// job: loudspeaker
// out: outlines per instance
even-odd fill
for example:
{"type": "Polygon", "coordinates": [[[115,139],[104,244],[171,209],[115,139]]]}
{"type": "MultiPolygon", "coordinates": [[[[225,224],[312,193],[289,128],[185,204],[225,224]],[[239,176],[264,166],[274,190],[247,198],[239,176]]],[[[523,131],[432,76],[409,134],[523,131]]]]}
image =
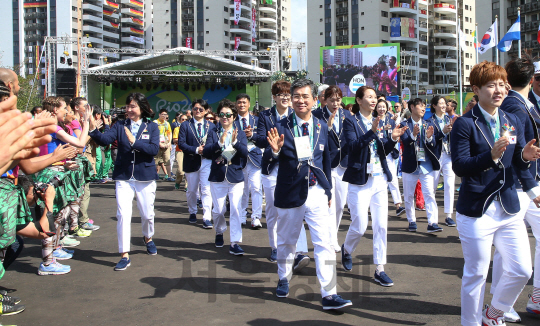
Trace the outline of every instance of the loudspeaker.
{"type": "Polygon", "coordinates": [[[60,68],[56,70],[56,96],[66,97],[64,96],[74,97],[76,92],[76,70],[71,68],[60,68]]]}

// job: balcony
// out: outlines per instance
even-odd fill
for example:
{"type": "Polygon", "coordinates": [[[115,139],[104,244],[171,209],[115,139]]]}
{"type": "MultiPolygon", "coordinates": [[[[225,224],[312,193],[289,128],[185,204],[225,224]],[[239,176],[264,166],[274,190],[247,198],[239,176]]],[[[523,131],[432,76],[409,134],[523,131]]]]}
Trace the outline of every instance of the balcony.
{"type": "MultiPolygon", "coordinates": [[[[252,42],[251,38],[245,37],[241,37],[240,40],[240,45],[249,46],[250,50],[252,46],[252,42]]],[[[230,40],[229,44],[231,45],[231,49],[234,49],[235,41],[235,37],[233,36],[229,38],[231,39],[230,40]]]]}
{"type": "Polygon", "coordinates": [[[433,9],[435,13],[450,14],[456,14],[456,8],[454,4],[444,3],[436,3],[433,5],[433,9]]]}
{"type": "Polygon", "coordinates": [[[340,30],[341,29],[348,29],[349,25],[349,23],[347,22],[336,22],[336,29],[340,30]]]}
{"type": "Polygon", "coordinates": [[[342,15],[347,15],[348,13],[348,8],[346,7],[342,7],[340,8],[336,8],[336,14],[337,16],[342,15]]]}
{"type": "Polygon", "coordinates": [[[454,56],[450,56],[450,55],[448,56],[439,56],[434,59],[435,64],[436,63],[447,64],[457,64],[458,62],[457,58],[454,56]]]}
{"type": "Polygon", "coordinates": [[[432,73],[437,76],[446,76],[453,75],[457,74],[457,68],[449,68],[447,66],[445,71],[441,70],[437,70],[432,73]]]}
{"type": "Polygon", "coordinates": [[[104,9],[108,10],[113,9],[119,9],[120,7],[121,6],[117,3],[113,1],[109,0],[104,0],[103,3],[103,5],[104,9]]]}
{"type": "Polygon", "coordinates": [[[271,44],[277,41],[277,37],[269,35],[259,35],[259,37],[258,41],[261,43],[267,43],[271,44]]]}
{"type": "Polygon", "coordinates": [[[47,17],[47,13],[45,12],[34,12],[30,13],[25,13],[24,15],[24,19],[46,19],[47,17]]]}
{"type": "Polygon", "coordinates": [[[44,41],[44,37],[47,35],[37,34],[29,34],[24,37],[24,40],[27,42],[44,41]]]}
{"type": "Polygon", "coordinates": [[[259,17],[259,21],[262,23],[277,24],[276,16],[274,15],[264,14],[260,14],[259,17]]]}
{"type": "Polygon", "coordinates": [[[428,30],[428,26],[427,22],[418,22],[420,23],[416,24],[416,29],[417,27],[419,31],[423,32],[427,32],[428,30]]]}
{"type": "Polygon", "coordinates": [[[47,24],[43,23],[32,23],[30,24],[25,24],[24,29],[25,30],[31,31],[34,30],[41,30],[46,31],[47,27],[47,24]]]}
{"type": "Polygon", "coordinates": [[[123,37],[122,36],[121,41],[123,44],[128,44],[132,46],[135,45],[136,48],[140,48],[144,43],[144,39],[141,37],[133,37],[135,38],[129,37],[123,37]]]}
{"type": "Polygon", "coordinates": [[[259,30],[260,33],[266,33],[277,34],[277,30],[276,28],[266,27],[260,27],[259,30]]]}
{"type": "Polygon", "coordinates": [[[232,24],[234,25],[230,25],[230,33],[243,34],[251,35],[252,34],[252,30],[250,26],[245,26],[238,24],[240,25],[236,25],[232,24]]]}
{"type": "Polygon", "coordinates": [[[121,11],[122,14],[139,18],[142,18],[143,16],[144,15],[142,11],[136,9],[130,8],[122,8],[121,11]]]}
{"type": "Polygon", "coordinates": [[[91,32],[94,33],[98,34],[102,34],[103,30],[101,27],[98,27],[91,25],[84,24],[83,27],[83,33],[91,32]]]}
{"type": "Polygon", "coordinates": [[[104,29],[102,32],[103,36],[104,37],[108,37],[114,39],[118,39],[120,35],[118,32],[118,29],[116,29],[117,33],[112,32],[104,29]]]}
{"type": "MultiPolygon", "coordinates": [[[[391,43],[408,43],[410,46],[412,42],[414,44],[418,43],[419,40],[416,38],[410,38],[409,35],[404,35],[406,36],[401,35],[403,36],[394,37],[390,37],[391,43]]],[[[413,47],[415,46],[413,45],[412,45],[413,47]]]]}
{"type": "Polygon", "coordinates": [[[182,25],[182,32],[193,32],[194,30],[194,25],[182,25]]]}
{"type": "Polygon", "coordinates": [[[144,6],[143,2],[142,1],[134,0],[121,0],[120,2],[124,5],[139,10],[143,10],[144,6]]]}
{"type": "MultiPolygon", "coordinates": [[[[239,18],[239,22],[243,22],[251,24],[252,20],[252,18],[251,14],[241,13],[240,17],[239,18]]],[[[233,13],[230,17],[230,21],[233,22],[234,22],[234,15],[233,13]]]]}
{"type": "Polygon", "coordinates": [[[194,14],[190,13],[192,14],[182,14],[182,19],[185,20],[194,20],[194,14]]]}
{"type": "Polygon", "coordinates": [[[448,38],[455,39],[457,38],[457,34],[455,30],[447,29],[436,29],[432,32],[434,33],[433,36],[437,38],[448,38]]]}
{"type": "Polygon", "coordinates": [[[277,9],[275,4],[269,5],[271,4],[261,4],[263,5],[259,5],[259,11],[263,13],[267,13],[276,15],[277,13],[277,9]]]}
{"type": "Polygon", "coordinates": [[[446,51],[451,50],[457,51],[456,43],[454,42],[439,42],[435,44],[434,45],[434,49],[437,50],[442,50],[446,51]]]}
{"type": "Polygon", "coordinates": [[[103,20],[101,16],[98,17],[98,16],[87,14],[83,14],[83,22],[88,21],[90,21],[98,24],[102,24],[103,22],[103,20]]]}
{"type": "Polygon", "coordinates": [[[100,6],[90,3],[84,3],[82,4],[83,12],[86,13],[86,11],[93,11],[93,12],[101,14],[103,12],[103,8],[100,6]]]}
{"type": "Polygon", "coordinates": [[[124,33],[132,35],[138,37],[144,37],[144,31],[141,29],[136,28],[132,27],[122,27],[121,30],[122,33],[124,33]]]}
{"type": "Polygon", "coordinates": [[[444,26],[457,26],[457,23],[456,18],[452,17],[445,16],[441,16],[439,17],[435,17],[434,22],[435,25],[444,26]]]}
{"type": "Polygon", "coordinates": [[[409,3],[399,3],[396,7],[392,2],[390,9],[390,13],[399,14],[408,16],[415,15],[417,14],[417,10],[416,6],[413,6],[409,3]]]}
{"type": "Polygon", "coordinates": [[[194,8],[194,1],[182,1],[181,4],[182,8],[194,8]]]}

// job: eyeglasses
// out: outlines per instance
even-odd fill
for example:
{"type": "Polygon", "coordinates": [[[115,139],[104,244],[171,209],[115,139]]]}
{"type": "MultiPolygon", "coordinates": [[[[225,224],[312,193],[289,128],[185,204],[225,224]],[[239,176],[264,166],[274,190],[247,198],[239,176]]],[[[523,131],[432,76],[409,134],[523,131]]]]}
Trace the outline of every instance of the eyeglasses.
{"type": "Polygon", "coordinates": [[[284,99],[288,99],[292,96],[289,94],[278,94],[274,96],[284,99]]]}
{"type": "Polygon", "coordinates": [[[195,107],[191,110],[194,112],[198,112],[197,111],[201,112],[205,111],[205,109],[201,107],[195,107]]]}
{"type": "Polygon", "coordinates": [[[303,95],[305,96],[298,95],[294,95],[293,98],[294,101],[300,101],[298,100],[303,99],[305,101],[310,99],[311,97],[312,99],[311,95],[303,95]]]}
{"type": "Polygon", "coordinates": [[[540,82],[540,76],[535,76],[534,79],[535,81],[540,82]]]}
{"type": "Polygon", "coordinates": [[[205,119],[208,120],[215,120],[215,118],[213,116],[209,115],[210,116],[205,116],[205,119]]]}
{"type": "Polygon", "coordinates": [[[233,117],[233,114],[231,113],[220,113],[219,116],[221,118],[229,118],[233,117]]]}
{"type": "Polygon", "coordinates": [[[182,122],[188,120],[184,118],[183,118],[179,120],[182,122]]]}

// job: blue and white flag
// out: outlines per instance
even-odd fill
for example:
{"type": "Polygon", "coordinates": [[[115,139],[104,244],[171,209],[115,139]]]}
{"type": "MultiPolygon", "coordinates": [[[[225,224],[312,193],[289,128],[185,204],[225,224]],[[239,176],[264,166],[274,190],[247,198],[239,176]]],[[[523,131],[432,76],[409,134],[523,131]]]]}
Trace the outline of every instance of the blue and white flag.
{"type": "Polygon", "coordinates": [[[501,52],[508,52],[511,48],[513,39],[514,40],[520,40],[521,37],[520,32],[520,16],[518,16],[518,18],[498,44],[497,47],[501,52]]]}

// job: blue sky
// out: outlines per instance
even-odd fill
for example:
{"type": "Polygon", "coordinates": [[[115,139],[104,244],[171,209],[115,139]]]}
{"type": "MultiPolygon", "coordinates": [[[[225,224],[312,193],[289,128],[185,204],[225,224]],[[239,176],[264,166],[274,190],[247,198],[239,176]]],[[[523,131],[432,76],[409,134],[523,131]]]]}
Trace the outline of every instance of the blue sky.
{"type": "MultiPolygon", "coordinates": [[[[292,39],[293,42],[305,42],[307,45],[307,0],[292,0],[292,10],[291,15],[292,23],[291,21],[292,39]]],[[[292,51],[292,71],[297,69],[296,65],[297,61],[296,55],[296,51],[292,51]]],[[[306,59],[307,62],[307,56],[306,59]]]]}

